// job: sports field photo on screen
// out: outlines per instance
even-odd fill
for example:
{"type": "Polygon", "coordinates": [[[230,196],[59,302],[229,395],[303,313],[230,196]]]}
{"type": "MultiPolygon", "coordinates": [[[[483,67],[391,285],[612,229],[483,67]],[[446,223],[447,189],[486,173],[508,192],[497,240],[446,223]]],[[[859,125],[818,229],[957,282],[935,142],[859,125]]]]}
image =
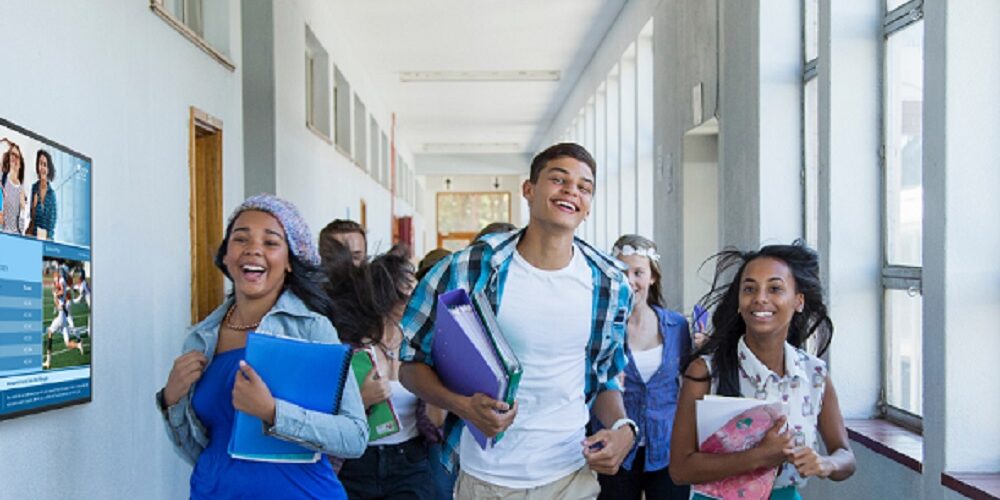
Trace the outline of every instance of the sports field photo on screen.
{"type": "Polygon", "coordinates": [[[47,370],[91,364],[91,338],[90,323],[91,303],[89,262],[85,262],[62,259],[45,258],[43,262],[42,331],[43,356],[42,369],[47,370]]]}

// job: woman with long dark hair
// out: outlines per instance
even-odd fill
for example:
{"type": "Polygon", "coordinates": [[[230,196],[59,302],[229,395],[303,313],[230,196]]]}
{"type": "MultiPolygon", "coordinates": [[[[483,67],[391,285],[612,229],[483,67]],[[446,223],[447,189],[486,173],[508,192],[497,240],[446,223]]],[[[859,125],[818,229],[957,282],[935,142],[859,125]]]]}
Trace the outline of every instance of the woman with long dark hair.
{"type": "Polygon", "coordinates": [[[398,377],[400,344],[403,340],[399,322],[415,283],[414,268],[405,256],[391,252],[377,256],[370,262],[354,265],[347,247],[338,244],[330,246],[325,267],[329,275],[327,289],[334,304],[336,325],[342,341],[360,349],[367,350],[374,360],[374,367],[359,387],[365,409],[387,400],[391,401],[400,425],[398,432],[369,443],[362,457],[343,461],[339,475],[351,499],[411,498],[428,500],[434,498],[434,489],[428,458],[428,445],[440,439],[439,431],[428,418],[425,404],[399,383],[398,377]]]}
{"type": "Polygon", "coordinates": [[[56,174],[55,166],[49,153],[43,149],[39,149],[36,155],[36,173],[39,179],[31,187],[31,221],[26,232],[40,239],[53,239],[57,218],[57,206],[55,193],[51,186],[52,181],[54,181],[56,174]]]}
{"type": "Polygon", "coordinates": [[[27,208],[27,196],[23,185],[25,173],[22,153],[18,145],[3,137],[0,142],[9,144],[7,150],[3,153],[0,171],[0,199],[2,199],[2,211],[0,217],[2,224],[1,230],[8,233],[23,234],[26,228],[27,208]]]}
{"type": "Polygon", "coordinates": [[[634,306],[628,321],[626,354],[628,361],[624,371],[624,404],[628,418],[637,422],[642,432],[639,443],[626,458],[618,472],[614,476],[598,475],[601,486],[600,499],[635,499],[646,498],[688,500],[689,487],[674,484],[669,475],[670,455],[670,437],[677,403],[680,363],[690,355],[691,346],[688,323],[682,314],[665,308],[662,297],[662,276],[659,263],[660,257],[654,242],[640,235],[630,234],[620,237],[613,246],[612,254],[628,266],[626,274],[634,295],[634,306]]]}
{"type": "Polygon", "coordinates": [[[215,264],[232,283],[233,292],[222,305],[191,330],[184,344],[184,354],[176,359],[165,386],[156,396],[173,442],[195,466],[190,481],[190,498],[346,498],[346,493],[325,456],[318,463],[302,464],[246,461],[230,458],[227,449],[236,409],[263,420],[267,433],[334,456],[360,457],[367,442],[368,428],[354,376],[348,376],[337,415],[308,410],[273,396],[257,373],[242,360],[248,332],[255,329],[273,335],[323,343],[340,342],[331,321],[332,304],[322,288],[323,276],[319,269],[320,260],[307,226],[293,205],[272,195],[259,195],[246,199],[230,216],[224,239],[216,255],[215,264]]]}
{"type": "Polygon", "coordinates": [[[778,467],[770,499],[801,499],[798,489],[811,476],[840,480],[850,477],[855,469],[855,458],[850,448],[836,393],[824,362],[820,358],[832,339],[833,325],[824,302],[817,254],[799,241],[791,245],[770,245],[753,252],[726,251],[718,255],[718,265],[712,291],[703,301],[710,310],[714,307],[711,336],[686,365],[671,445],[671,474],[675,481],[686,484],[706,483],[768,467],[778,467]],[[782,402],[787,414],[779,418],[756,446],[743,452],[724,454],[700,453],[697,442],[695,402],[707,394],[755,398],[765,402],[782,402]],[[828,455],[821,455],[816,448],[817,435],[823,439],[828,455]],[[816,348],[815,355],[806,352],[806,343],[811,339],[816,348]]]}

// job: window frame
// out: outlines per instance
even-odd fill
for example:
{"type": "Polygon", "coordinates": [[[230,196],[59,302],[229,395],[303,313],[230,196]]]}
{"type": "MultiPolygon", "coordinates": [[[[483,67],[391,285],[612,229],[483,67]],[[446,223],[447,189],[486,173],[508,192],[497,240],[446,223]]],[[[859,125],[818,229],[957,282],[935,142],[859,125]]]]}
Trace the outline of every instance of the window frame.
{"type": "MultiPolygon", "coordinates": [[[[880,287],[882,300],[881,311],[882,353],[880,357],[881,387],[877,406],[880,417],[922,435],[923,429],[923,421],[922,416],[891,405],[888,400],[888,392],[890,372],[887,349],[890,333],[886,328],[887,304],[887,290],[903,290],[910,294],[916,293],[922,295],[922,266],[902,265],[889,263],[889,210],[887,205],[889,181],[888,176],[887,148],[886,109],[888,95],[888,77],[886,65],[888,61],[888,43],[891,36],[923,20],[924,0],[911,0],[887,12],[884,0],[880,4],[883,11],[881,31],[880,59],[881,63],[880,92],[880,132],[881,136],[879,158],[881,173],[880,206],[882,251],[881,256],[880,287]]],[[[921,353],[923,349],[923,322],[921,317],[921,353]]],[[[920,385],[920,394],[924,392],[923,379],[915,381],[920,385]]]]}
{"type": "MultiPolygon", "coordinates": [[[[816,81],[818,86],[819,68],[819,55],[817,50],[816,58],[806,59],[807,55],[809,36],[808,32],[809,18],[807,11],[807,5],[810,0],[803,0],[801,13],[802,23],[802,30],[801,34],[804,64],[802,72],[801,113],[802,161],[800,175],[800,182],[802,198],[802,235],[809,245],[818,248],[819,222],[819,150],[815,151],[817,168],[815,188],[817,200],[817,217],[810,221],[809,198],[808,151],[807,122],[809,115],[808,111],[807,87],[811,82],[816,81]],[[815,229],[817,234],[817,241],[809,241],[810,229],[815,229]]],[[[816,111],[817,117],[817,124],[821,121],[819,115],[818,95],[816,111]]],[[[817,23],[817,47],[819,36],[817,23]]],[[[815,132],[818,136],[819,132],[818,127],[815,132]]],[[[817,10],[819,6],[817,2],[817,10]]]]}

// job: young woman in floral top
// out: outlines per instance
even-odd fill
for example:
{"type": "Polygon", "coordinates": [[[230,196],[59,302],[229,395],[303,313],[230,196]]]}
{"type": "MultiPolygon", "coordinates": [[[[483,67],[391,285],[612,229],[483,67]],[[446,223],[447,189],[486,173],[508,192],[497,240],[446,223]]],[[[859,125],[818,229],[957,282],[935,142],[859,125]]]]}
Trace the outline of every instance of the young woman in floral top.
{"type": "Polygon", "coordinates": [[[811,476],[841,481],[850,477],[855,469],[855,458],[850,448],[835,390],[823,360],[804,351],[806,340],[815,335],[819,356],[826,350],[832,336],[833,326],[823,302],[817,254],[799,241],[791,245],[769,245],[755,252],[740,253],[733,251],[720,253],[715,285],[706,303],[716,308],[712,317],[714,332],[706,344],[696,351],[686,368],[672,437],[670,473],[676,482],[696,484],[710,482],[768,467],[779,467],[770,499],[799,499],[798,488],[811,476]],[[739,453],[711,454],[698,452],[695,402],[707,394],[755,398],[768,402],[782,401],[786,412],[755,447],[739,453]],[[817,433],[823,439],[828,455],[821,455],[816,448],[817,433]],[[720,276],[735,276],[732,282],[718,286],[720,276]],[[738,265],[735,275],[728,272],[738,265]]]}

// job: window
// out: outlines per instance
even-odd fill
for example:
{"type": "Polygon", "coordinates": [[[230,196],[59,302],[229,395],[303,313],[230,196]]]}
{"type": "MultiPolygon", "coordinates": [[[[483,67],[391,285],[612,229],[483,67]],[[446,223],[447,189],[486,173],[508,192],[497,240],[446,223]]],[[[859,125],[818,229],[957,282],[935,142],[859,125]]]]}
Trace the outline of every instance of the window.
{"type": "Polygon", "coordinates": [[[803,91],[803,165],[801,177],[804,204],[803,209],[803,233],[807,244],[813,248],[818,248],[819,232],[818,226],[819,216],[818,208],[819,204],[819,154],[818,147],[819,141],[818,120],[818,0],[804,0],[803,11],[803,46],[804,50],[803,91]]]}
{"type": "Polygon", "coordinates": [[[354,146],[353,150],[355,162],[364,169],[370,172],[368,159],[367,132],[366,121],[367,123],[367,114],[365,106],[359,97],[355,94],[354,99],[354,108],[353,112],[354,120],[354,146]]]}
{"type": "Polygon", "coordinates": [[[467,246],[472,238],[486,225],[493,222],[510,222],[511,212],[511,194],[507,192],[443,192],[437,194],[437,210],[438,246],[452,251],[457,251],[467,246]]]}
{"type": "Polygon", "coordinates": [[[231,71],[235,71],[235,64],[229,59],[230,27],[229,19],[230,15],[228,2],[196,0],[149,0],[151,10],[179,33],[193,43],[204,52],[231,71]]]}
{"type": "Polygon", "coordinates": [[[335,142],[338,148],[340,148],[344,154],[350,156],[351,146],[351,118],[350,114],[351,94],[350,85],[338,67],[334,66],[334,88],[333,97],[335,124],[335,142]]]}
{"type": "Polygon", "coordinates": [[[305,34],[305,69],[306,125],[327,140],[330,135],[330,114],[329,95],[327,91],[329,87],[329,56],[310,28],[306,25],[305,34]]]}
{"type": "Polygon", "coordinates": [[[203,4],[202,0],[174,0],[172,8],[174,16],[200,37],[205,37],[204,27],[203,8],[203,4]]]}
{"type": "Polygon", "coordinates": [[[388,139],[384,131],[380,133],[381,141],[380,139],[381,151],[381,165],[383,172],[383,184],[386,188],[391,190],[392,183],[391,160],[389,153],[389,144],[388,139]]]}
{"type": "Polygon", "coordinates": [[[374,117],[370,117],[369,134],[371,146],[369,167],[373,178],[378,182],[384,185],[384,173],[382,167],[382,163],[380,160],[380,151],[378,139],[380,132],[379,126],[374,117]]]}
{"type": "Polygon", "coordinates": [[[885,369],[882,407],[887,417],[908,426],[920,428],[922,411],[922,250],[921,246],[923,214],[922,178],[923,37],[922,1],[904,2],[887,0],[887,8],[899,7],[886,12],[883,21],[884,50],[883,105],[883,264],[882,268],[885,369]]]}

